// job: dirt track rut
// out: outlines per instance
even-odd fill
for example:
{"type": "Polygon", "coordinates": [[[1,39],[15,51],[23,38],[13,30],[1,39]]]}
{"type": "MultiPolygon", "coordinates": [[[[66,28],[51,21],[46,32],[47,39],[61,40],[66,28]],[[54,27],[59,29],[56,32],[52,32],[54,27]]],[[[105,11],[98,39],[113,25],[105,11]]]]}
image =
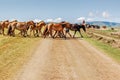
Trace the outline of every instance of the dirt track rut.
{"type": "Polygon", "coordinates": [[[120,80],[120,66],[107,56],[93,47],[88,43],[82,39],[71,39],[67,40],[51,39],[43,39],[40,44],[35,51],[34,54],[28,62],[28,63],[25,64],[14,79],[15,80],[120,80]]]}

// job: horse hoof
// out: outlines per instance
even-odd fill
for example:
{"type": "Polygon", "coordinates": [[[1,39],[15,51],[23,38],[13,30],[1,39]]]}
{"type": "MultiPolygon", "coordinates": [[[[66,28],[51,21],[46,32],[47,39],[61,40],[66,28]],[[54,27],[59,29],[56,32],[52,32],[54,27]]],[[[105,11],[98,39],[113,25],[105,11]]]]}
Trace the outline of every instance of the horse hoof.
{"type": "Polygon", "coordinates": [[[36,36],[39,37],[39,35],[36,36]]]}
{"type": "Polygon", "coordinates": [[[56,37],[51,37],[54,39],[56,37]]]}

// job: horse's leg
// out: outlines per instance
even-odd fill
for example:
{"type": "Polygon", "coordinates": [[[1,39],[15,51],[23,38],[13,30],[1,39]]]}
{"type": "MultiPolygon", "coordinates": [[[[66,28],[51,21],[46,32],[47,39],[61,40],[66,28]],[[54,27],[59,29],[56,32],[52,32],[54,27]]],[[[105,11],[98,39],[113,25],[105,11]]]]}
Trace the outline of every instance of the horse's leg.
{"type": "Polygon", "coordinates": [[[47,31],[48,32],[44,32],[44,38],[46,38],[46,37],[49,32],[47,31]]]}
{"type": "Polygon", "coordinates": [[[27,31],[28,30],[25,30],[26,38],[28,36],[27,31]]]}
{"type": "Polygon", "coordinates": [[[82,35],[80,30],[78,31],[81,37],[83,38],[83,35],[82,35]]]}
{"type": "Polygon", "coordinates": [[[23,30],[24,34],[24,37],[27,37],[27,30],[23,30]]]}
{"type": "Polygon", "coordinates": [[[43,35],[40,27],[39,31],[39,35],[40,33],[42,37],[43,35]]]}
{"type": "Polygon", "coordinates": [[[73,37],[74,38],[77,31],[75,30],[73,37]]]}
{"type": "Polygon", "coordinates": [[[28,30],[26,30],[26,35],[29,36],[28,34],[28,30]]]}
{"type": "Polygon", "coordinates": [[[43,34],[41,30],[39,31],[41,35],[42,37],[43,35],[43,34]]]}
{"type": "Polygon", "coordinates": [[[43,36],[45,39],[48,33],[49,36],[50,32],[46,26],[43,32],[43,36]]]}
{"type": "Polygon", "coordinates": [[[66,36],[62,30],[61,32],[62,34],[65,39],[66,39],[66,36]]]}
{"type": "Polygon", "coordinates": [[[15,30],[12,31],[12,36],[15,37],[15,30]]]}
{"type": "Polygon", "coordinates": [[[32,29],[30,29],[30,36],[31,38],[32,29]]]}
{"type": "Polygon", "coordinates": [[[33,30],[33,35],[36,36],[35,34],[35,30],[33,30]]]}
{"type": "Polygon", "coordinates": [[[1,27],[0,29],[0,34],[2,34],[1,27]]]}
{"type": "Polygon", "coordinates": [[[39,30],[36,30],[36,34],[38,38],[39,36],[39,30]]]}
{"type": "Polygon", "coordinates": [[[16,37],[15,36],[15,26],[13,26],[10,31],[10,36],[16,37]]]}
{"type": "Polygon", "coordinates": [[[62,37],[62,35],[60,31],[58,31],[58,35],[61,39],[62,37]]]}
{"type": "Polygon", "coordinates": [[[2,29],[0,25],[0,34],[2,34],[1,28],[2,29]]]}
{"type": "Polygon", "coordinates": [[[25,34],[26,32],[26,37],[30,35],[28,35],[28,28],[29,30],[28,26],[25,30],[26,31],[25,34]]]}
{"type": "Polygon", "coordinates": [[[68,32],[69,35],[72,39],[72,34],[71,36],[70,32],[68,32]]]}
{"type": "Polygon", "coordinates": [[[52,35],[52,28],[49,32],[51,37],[54,38],[52,35]]]}
{"type": "Polygon", "coordinates": [[[63,36],[66,37],[67,32],[65,32],[67,31],[63,32],[63,36]],[[64,35],[64,33],[65,33],[65,34],[64,35]]]}
{"type": "Polygon", "coordinates": [[[4,30],[4,28],[2,28],[2,34],[5,35],[4,30]]]}
{"type": "Polygon", "coordinates": [[[0,30],[0,34],[2,34],[1,29],[0,30]]]}
{"type": "Polygon", "coordinates": [[[26,37],[25,32],[25,30],[22,30],[23,35],[21,36],[26,37]]]}
{"type": "Polygon", "coordinates": [[[46,38],[46,32],[44,30],[43,37],[44,38],[46,38]]]}
{"type": "Polygon", "coordinates": [[[57,32],[56,30],[53,36],[54,39],[57,32]]]}

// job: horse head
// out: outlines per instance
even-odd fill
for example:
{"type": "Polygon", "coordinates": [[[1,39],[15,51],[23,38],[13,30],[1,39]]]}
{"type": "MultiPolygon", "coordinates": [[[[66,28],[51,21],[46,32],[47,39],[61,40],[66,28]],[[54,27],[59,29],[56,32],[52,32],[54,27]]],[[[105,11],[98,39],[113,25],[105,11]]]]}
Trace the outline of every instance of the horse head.
{"type": "Polygon", "coordinates": [[[2,21],[5,22],[9,22],[9,20],[4,20],[6,21],[2,21]]]}
{"type": "Polygon", "coordinates": [[[44,21],[40,21],[38,24],[38,25],[43,26],[47,25],[46,24],[44,21]]]}
{"type": "Polygon", "coordinates": [[[14,21],[10,21],[13,22],[18,22],[18,20],[12,20],[14,21]]]}
{"type": "Polygon", "coordinates": [[[35,27],[35,24],[32,20],[24,23],[26,23],[25,27],[26,25],[27,29],[27,30],[31,27],[35,27]]]}
{"type": "Polygon", "coordinates": [[[61,26],[69,29],[71,28],[71,24],[68,22],[63,21],[59,24],[63,25],[61,26]]]}

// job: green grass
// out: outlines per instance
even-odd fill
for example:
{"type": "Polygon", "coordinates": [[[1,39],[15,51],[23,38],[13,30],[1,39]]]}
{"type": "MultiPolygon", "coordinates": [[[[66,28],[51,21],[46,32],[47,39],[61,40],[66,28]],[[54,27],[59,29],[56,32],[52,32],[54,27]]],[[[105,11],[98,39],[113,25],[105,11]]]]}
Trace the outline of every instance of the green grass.
{"type": "Polygon", "coordinates": [[[13,37],[1,36],[0,34],[0,80],[13,80],[9,78],[12,78],[15,73],[17,73],[17,72],[20,68],[28,59],[32,54],[32,50],[36,49],[35,48],[35,47],[40,40],[40,38],[29,38],[17,37],[13,37]]]}
{"type": "Polygon", "coordinates": [[[108,44],[102,42],[91,38],[85,38],[85,40],[86,40],[91,44],[93,45],[98,49],[104,52],[114,60],[118,62],[119,64],[120,62],[120,49],[116,48],[113,47],[108,44]]]}

